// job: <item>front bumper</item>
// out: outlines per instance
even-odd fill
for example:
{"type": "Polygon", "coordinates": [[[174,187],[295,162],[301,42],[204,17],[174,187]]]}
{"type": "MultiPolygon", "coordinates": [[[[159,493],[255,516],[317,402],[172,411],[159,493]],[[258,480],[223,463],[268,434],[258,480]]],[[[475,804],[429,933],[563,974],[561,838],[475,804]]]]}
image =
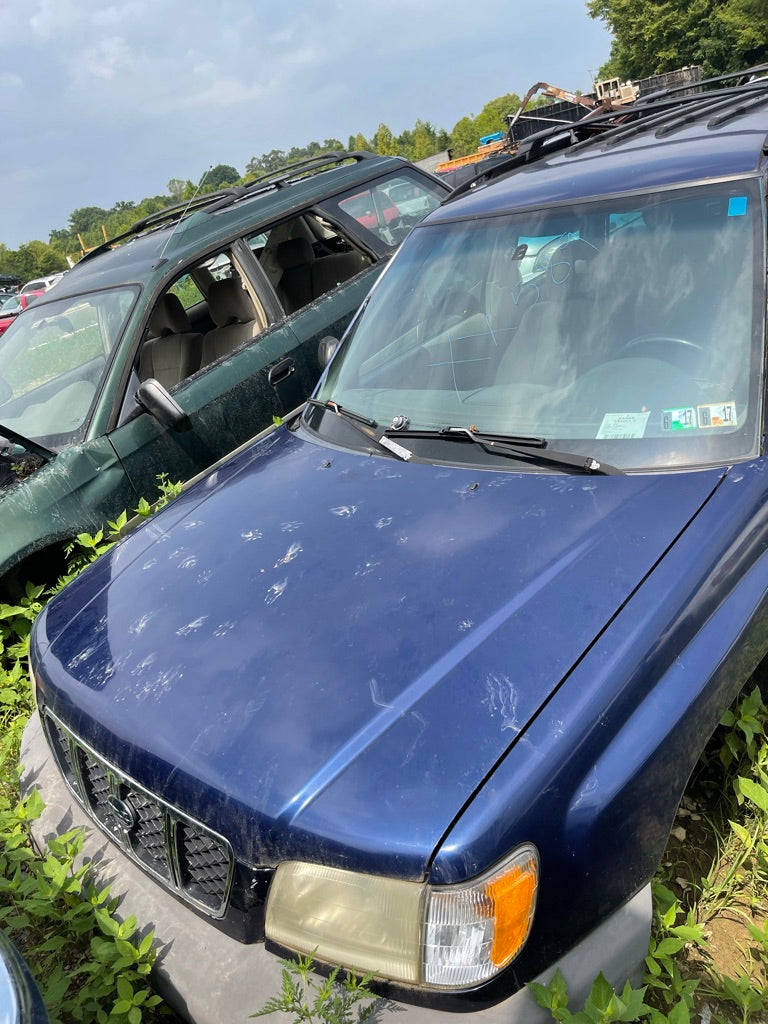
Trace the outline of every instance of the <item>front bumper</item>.
{"type": "MultiPolygon", "coordinates": [[[[134,916],[146,930],[154,928],[158,957],[153,973],[153,986],[177,1013],[195,1024],[242,1024],[281,988],[281,964],[262,944],[242,944],[210,925],[157,884],[100,832],[71,795],[49,751],[36,713],[27,725],[22,741],[21,762],[24,768],[20,786],[25,796],[37,787],[46,805],[42,816],[34,825],[34,839],[42,846],[47,838],[77,826],[86,829],[83,857],[92,863],[99,886],[111,885],[111,895],[121,897],[118,917],[134,916]]],[[[618,988],[628,978],[637,984],[642,974],[643,960],[647,953],[652,913],[650,886],[645,887],[564,957],[535,980],[546,983],[559,967],[568,985],[571,1008],[580,1008],[600,970],[618,988]]],[[[538,1007],[529,991],[524,988],[506,1000],[488,1009],[455,1016],[484,1024],[546,1024],[552,1016],[538,1007]]],[[[438,1024],[445,1021],[446,1011],[398,1003],[384,1009],[376,1019],[421,1024],[438,1024]]],[[[289,1016],[274,1014],[275,1022],[289,1022],[289,1016]]]]}

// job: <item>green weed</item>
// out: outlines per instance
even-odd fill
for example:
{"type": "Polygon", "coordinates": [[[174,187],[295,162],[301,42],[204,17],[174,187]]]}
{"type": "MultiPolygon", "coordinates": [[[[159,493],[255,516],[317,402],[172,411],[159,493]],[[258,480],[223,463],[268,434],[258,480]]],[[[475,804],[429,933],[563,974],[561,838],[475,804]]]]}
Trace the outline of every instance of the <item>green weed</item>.
{"type": "MultiPolygon", "coordinates": [[[[27,584],[24,596],[14,605],[0,604],[0,926],[15,941],[29,960],[53,1024],[146,1024],[172,1016],[148,983],[155,956],[152,932],[141,933],[134,917],[121,922],[114,916],[116,901],[110,897],[109,887],[97,889],[89,865],[77,865],[85,837],[76,829],[49,841],[43,850],[35,848],[30,829],[44,807],[37,791],[20,800],[18,756],[22,732],[35,705],[27,661],[31,624],[49,597],[116,542],[127,525],[126,513],[94,535],[82,534],[69,546],[67,574],[50,587],[27,584]]],[[[158,504],[166,504],[181,488],[161,477],[158,504]]]]}
{"type": "Polygon", "coordinates": [[[303,957],[299,956],[296,961],[282,960],[282,983],[280,992],[268,1000],[262,1009],[251,1016],[257,1017],[279,1012],[292,1015],[292,1024],[360,1024],[372,1017],[382,1002],[369,990],[370,974],[358,980],[353,974],[344,974],[340,981],[340,969],[336,967],[327,978],[320,978],[313,973],[314,967],[312,956],[303,957]]]}

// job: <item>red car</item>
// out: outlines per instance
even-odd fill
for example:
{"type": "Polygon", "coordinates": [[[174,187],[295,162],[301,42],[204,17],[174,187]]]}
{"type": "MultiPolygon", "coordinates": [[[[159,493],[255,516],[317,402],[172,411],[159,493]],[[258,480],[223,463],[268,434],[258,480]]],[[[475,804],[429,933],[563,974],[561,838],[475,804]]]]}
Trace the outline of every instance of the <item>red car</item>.
{"type": "Polygon", "coordinates": [[[13,323],[17,315],[25,309],[37,298],[44,293],[44,290],[36,290],[30,292],[14,295],[4,301],[0,307],[0,336],[13,323]]]}

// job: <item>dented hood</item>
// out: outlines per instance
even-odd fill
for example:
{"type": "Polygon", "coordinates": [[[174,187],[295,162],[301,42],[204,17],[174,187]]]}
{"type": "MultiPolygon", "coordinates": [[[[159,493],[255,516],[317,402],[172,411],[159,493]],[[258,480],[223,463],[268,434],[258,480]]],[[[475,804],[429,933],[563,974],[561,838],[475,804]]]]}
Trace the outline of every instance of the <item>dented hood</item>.
{"type": "Polygon", "coordinates": [[[723,472],[596,477],[439,467],[330,450],[279,430],[202,481],[98,562],[49,604],[35,630],[33,652],[42,701],[88,743],[154,792],[226,834],[240,856],[254,863],[273,863],[284,857],[315,857],[345,866],[366,866],[418,878],[455,816],[573,666],[710,495],[723,472]]]}

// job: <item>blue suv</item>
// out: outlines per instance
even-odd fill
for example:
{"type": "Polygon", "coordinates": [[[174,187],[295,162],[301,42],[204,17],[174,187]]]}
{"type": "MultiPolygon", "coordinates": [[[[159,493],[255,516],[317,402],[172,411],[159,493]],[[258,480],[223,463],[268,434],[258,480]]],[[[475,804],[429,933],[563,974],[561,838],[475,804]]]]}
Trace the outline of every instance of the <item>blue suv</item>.
{"type": "Polygon", "coordinates": [[[439,1022],[452,1010],[482,1022],[534,1019],[538,1010],[524,983],[562,970],[574,999],[582,998],[600,969],[616,984],[641,972],[651,923],[650,886],[689,775],[718,720],[768,650],[766,624],[768,466],[764,451],[768,78],[705,82],[697,94],[659,93],[622,112],[543,132],[447,200],[414,229],[376,285],[339,345],[323,342],[331,363],[303,411],[221,465],[79,577],[38,617],[30,649],[40,711],[24,735],[25,785],[39,785],[48,805],[41,832],[89,824],[88,850],[124,897],[123,911],[154,925],[163,951],[156,981],[173,1006],[197,1023],[243,1019],[279,988],[279,953],[313,953],[318,962],[371,973],[395,1020],[439,1022]]]}

